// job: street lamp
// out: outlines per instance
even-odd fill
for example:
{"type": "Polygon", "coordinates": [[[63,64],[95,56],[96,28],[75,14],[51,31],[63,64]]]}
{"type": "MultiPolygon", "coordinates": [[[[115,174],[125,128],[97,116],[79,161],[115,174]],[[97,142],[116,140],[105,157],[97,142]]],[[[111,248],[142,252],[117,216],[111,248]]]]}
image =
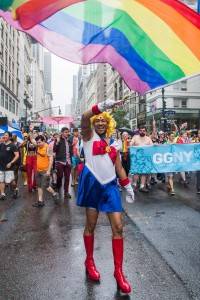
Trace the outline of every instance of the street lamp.
{"type": "Polygon", "coordinates": [[[61,115],[62,113],[60,106],[53,106],[55,107],[51,107],[43,109],[39,111],[34,112],[35,115],[36,113],[36,115],[40,113],[41,112],[42,112],[56,108],[58,108],[59,109],[58,114],[61,115]]]}
{"type": "Polygon", "coordinates": [[[27,126],[28,113],[28,109],[29,101],[28,103],[29,96],[25,90],[24,95],[24,102],[26,110],[25,111],[25,125],[27,126]]]}

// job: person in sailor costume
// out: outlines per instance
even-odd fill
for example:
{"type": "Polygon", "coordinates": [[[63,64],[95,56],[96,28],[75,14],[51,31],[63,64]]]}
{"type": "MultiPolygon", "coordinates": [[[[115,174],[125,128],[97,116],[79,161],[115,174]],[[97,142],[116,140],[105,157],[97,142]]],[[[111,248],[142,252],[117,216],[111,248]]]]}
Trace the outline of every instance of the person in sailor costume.
{"type": "Polygon", "coordinates": [[[80,175],[79,180],[77,205],[86,208],[86,222],[83,236],[86,253],[85,267],[87,275],[91,280],[100,281],[100,274],[95,265],[93,256],[94,242],[94,233],[98,218],[99,212],[106,212],[112,229],[112,244],[114,263],[114,276],[116,280],[117,286],[122,292],[127,294],[131,292],[131,287],[124,275],[122,270],[123,260],[123,239],[122,206],[120,194],[117,184],[116,172],[118,176],[120,184],[126,190],[126,201],[130,203],[134,201],[134,193],[125,171],[122,166],[117,143],[111,137],[115,129],[116,123],[110,114],[105,111],[120,103],[113,100],[108,100],[93,106],[92,109],[83,114],[81,123],[83,142],[83,146],[85,157],[85,165],[80,175]]]}

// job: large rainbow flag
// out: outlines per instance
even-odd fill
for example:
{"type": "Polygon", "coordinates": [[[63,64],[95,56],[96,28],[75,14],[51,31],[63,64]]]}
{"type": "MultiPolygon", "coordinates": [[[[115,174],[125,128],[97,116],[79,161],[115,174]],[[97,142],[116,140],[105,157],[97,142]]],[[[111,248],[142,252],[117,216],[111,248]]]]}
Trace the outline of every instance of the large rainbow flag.
{"type": "MultiPolygon", "coordinates": [[[[57,55],[73,62],[83,64],[102,62],[110,63],[120,74],[128,86],[132,89],[142,94],[152,89],[175,81],[185,77],[200,73],[200,15],[179,1],[175,0],[87,0],[58,11],[46,20],[28,30],[24,29],[19,22],[13,19],[11,13],[7,11],[0,10],[0,14],[8,23],[16,28],[29,34],[45,47],[57,55]]],[[[19,2],[26,2],[21,0],[16,0],[19,2]]]]}

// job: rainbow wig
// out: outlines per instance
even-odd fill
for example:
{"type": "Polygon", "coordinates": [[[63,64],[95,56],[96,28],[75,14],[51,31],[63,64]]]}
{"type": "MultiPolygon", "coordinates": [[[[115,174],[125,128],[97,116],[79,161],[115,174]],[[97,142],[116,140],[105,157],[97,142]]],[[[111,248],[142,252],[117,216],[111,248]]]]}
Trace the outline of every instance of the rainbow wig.
{"type": "Polygon", "coordinates": [[[108,125],[108,127],[106,133],[106,137],[111,137],[112,135],[115,131],[116,126],[116,122],[112,116],[109,112],[103,112],[90,118],[92,128],[94,123],[97,118],[101,117],[107,121],[108,125]]]}

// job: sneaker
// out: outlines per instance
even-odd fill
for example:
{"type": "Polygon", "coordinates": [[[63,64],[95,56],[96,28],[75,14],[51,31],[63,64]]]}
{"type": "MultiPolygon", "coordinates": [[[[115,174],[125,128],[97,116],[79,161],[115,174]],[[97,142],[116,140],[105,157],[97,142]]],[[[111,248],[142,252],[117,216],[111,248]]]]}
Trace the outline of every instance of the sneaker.
{"type": "Polygon", "coordinates": [[[38,201],[33,204],[31,205],[34,207],[35,207],[39,208],[44,206],[44,204],[45,206],[44,201],[38,201]]]}
{"type": "Polygon", "coordinates": [[[198,189],[197,192],[197,194],[200,194],[200,189],[198,189]]]}
{"type": "Polygon", "coordinates": [[[54,202],[56,204],[58,204],[60,199],[59,197],[59,193],[56,192],[53,196],[54,202]]]}
{"type": "Polygon", "coordinates": [[[70,194],[67,192],[65,192],[64,195],[65,198],[70,199],[72,198],[70,194]]]}
{"type": "Polygon", "coordinates": [[[171,196],[174,196],[175,194],[176,193],[172,190],[170,193],[171,196]]]}
{"type": "Polygon", "coordinates": [[[18,189],[15,189],[13,193],[13,199],[17,199],[18,197],[18,189]]]}
{"type": "Polygon", "coordinates": [[[148,193],[149,191],[147,188],[143,187],[139,189],[139,191],[144,193],[148,193]]]}
{"type": "Polygon", "coordinates": [[[24,182],[23,186],[27,186],[27,182],[24,182]]]}
{"type": "Polygon", "coordinates": [[[0,200],[4,201],[6,199],[6,195],[5,194],[1,194],[0,196],[0,200]]]}

